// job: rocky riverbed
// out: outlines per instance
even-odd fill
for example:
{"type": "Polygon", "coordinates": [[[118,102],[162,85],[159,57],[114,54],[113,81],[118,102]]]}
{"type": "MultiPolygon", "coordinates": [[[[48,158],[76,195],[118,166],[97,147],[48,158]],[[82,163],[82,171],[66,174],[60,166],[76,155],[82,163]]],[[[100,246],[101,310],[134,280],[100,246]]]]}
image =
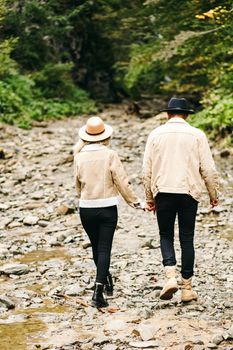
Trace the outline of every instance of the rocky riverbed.
{"type": "MultiPolygon", "coordinates": [[[[232,252],[233,224],[232,210],[233,198],[232,151],[218,149],[218,145],[214,145],[213,152],[221,177],[220,207],[211,210],[205,193],[199,208],[196,230],[196,264],[194,286],[200,299],[187,305],[181,304],[179,291],[171,301],[160,301],[158,296],[163,284],[163,272],[161,261],[157,223],[153,214],[130,208],[122,201],[119,207],[119,221],[114,240],[112,259],[112,271],[115,281],[115,296],[109,299],[110,308],[98,310],[90,306],[94,276],[94,270],[89,243],[81,226],[76,206],[77,201],[73,184],[72,146],[77,139],[78,128],[86,121],[85,117],[35,124],[33,128],[27,131],[10,126],[0,125],[0,261],[0,350],[78,350],[114,350],[145,349],[174,350],[233,349],[233,333],[232,320],[233,300],[232,296],[233,276],[232,252]]],[[[118,150],[137,194],[143,199],[141,176],[142,157],[147,136],[152,129],[163,121],[162,115],[145,120],[125,113],[124,108],[111,106],[102,113],[103,119],[114,127],[113,148],[118,150]]],[[[179,244],[176,236],[177,259],[180,263],[179,244]]]]}

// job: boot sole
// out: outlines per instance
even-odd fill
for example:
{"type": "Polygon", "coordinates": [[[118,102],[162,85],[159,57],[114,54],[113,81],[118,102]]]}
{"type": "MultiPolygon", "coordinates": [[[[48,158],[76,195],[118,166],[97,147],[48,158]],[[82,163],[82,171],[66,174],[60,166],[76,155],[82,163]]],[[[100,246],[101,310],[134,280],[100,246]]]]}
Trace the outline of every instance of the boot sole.
{"type": "Polygon", "coordinates": [[[109,304],[108,303],[104,304],[96,303],[92,301],[91,305],[96,308],[103,308],[109,306],[109,304]]]}
{"type": "Polygon", "coordinates": [[[188,303],[192,301],[197,301],[198,298],[194,298],[190,299],[181,299],[181,302],[186,303],[188,303]]]}
{"type": "Polygon", "coordinates": [[[104,290],[104,294],[106,294],[108,296],[113,296],[113,292],[105,291],[104,290]]]}
{"type": "Polygon", "coordinates": [[[160,294],[160,299],[163,300],[168,300],[172,299],[174,293],[177,292],[178,288],[177,287],[173,287],[173,288],[168,289],[166,292],[161,295],[160,294]]]}

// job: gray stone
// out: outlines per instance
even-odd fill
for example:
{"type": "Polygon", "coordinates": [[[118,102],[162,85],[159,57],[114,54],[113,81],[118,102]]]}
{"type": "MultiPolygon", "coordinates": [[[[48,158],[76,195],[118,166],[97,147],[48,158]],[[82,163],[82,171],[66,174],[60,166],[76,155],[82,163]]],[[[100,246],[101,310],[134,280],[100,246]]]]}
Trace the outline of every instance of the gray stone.
{"type": "Polygon", "coordinates": [[[0,295],[0,303],[4,304],[7,308],[8,309],[14,309],[15,307],[15,303],[10,299],[6,296],[4,295],[0,295]]]}
{"type": "Polygon", "coordinates": [[[49,221],[43,220],[39,220],[38,223],[39,226],[44,227],[48,226],[49,225],[49,221]]]}
{"type": "Polygon", "coordinates": [[[1,230],[8,226],[13,220],[13,218],[8,218],[8,217],[6,218],[2,218],[0,221],[0,228],[1,230]]]}
{"type": "Polygon", "coordinates": [[[91,247],[91,243],[88,241],[82,243],[82,247],[83,249],[87,249],[87,248],[91,247]]]}
{"type": "Polygon", "coordinates": [[[67,295],[72,296],[78,296],[82,295],[85,289],[85,288],[80,287],[80,285],[78,284],[73,284],[71,285],[67,285],[69,286],[65,287],[64,293],[67,295]]]}
{"type": "Polygon", "coordinates": [[[10,263],[0,266],[0,273],[7,275],[19,275],[26,274],[30,272],[30,270],[29,266],[25,264],[10,263]]]}
{"type": "Polygon", "coordinates": [[[220,334],[216,334],[216,336],[215,334],[211,340],[211,342],[217,345],[219,345],[223,340],[223,336],[220,334]]]}
{"type": "Polygon", "coordinates": [[[0,203],[0,210],[4,211],[9,209],[10,207],[10,205],[2,203],[0,203]]]}
{"type": "Polygon", "coordinates": [[[144,341],[146,342],[140,341],[136,341],[138,342],[130,342],[129,345],[136,348],[153,348],[161,346],[159,345],[161,344],[156,341],[144,341]]]}
{"type": "Polygon", "coordinates": [[[25,322],[25,321],[28,317],[28,316],[23,314],[20,314],[16,315],[11,315],[6,319],[0,319],[0,324],[11,324],[16,323],[25,322]]]}
{"type": "Polygon", "coordinates": [[[39,219],[39,217],[31,215],[28,216],[27,216],[23,219],[23,223],[26,225],[36,225],[38,223],[39,219]]]}
{"type": "Polygon", "coordinates": [[[140,324],[137,329],[140,335],[140,336],[143,341],[147,341],[153,339],[155,335],[160,328],[160,327],[155,326],[154,324],[149,324],[150,323],[146,324],[140,324]]]}

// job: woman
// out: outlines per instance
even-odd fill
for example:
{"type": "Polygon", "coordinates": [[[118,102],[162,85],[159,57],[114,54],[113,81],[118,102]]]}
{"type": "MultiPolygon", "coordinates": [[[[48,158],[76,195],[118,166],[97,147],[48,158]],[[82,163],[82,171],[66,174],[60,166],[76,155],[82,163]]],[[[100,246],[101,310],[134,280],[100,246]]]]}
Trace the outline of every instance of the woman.
{"type": "Polygon", "coordinates": [[[97,117],[91,117],[87,121],[86,125],[79,129],[80,142],[74,148],[75,155],[74,160],[74,164],[75,184],[79,200],[80,216],[82,224],[90,240],[92,247],[94,261],[97,269],[94,293],[92,299],[92,305],[99,308],[109,306],[103,295],[103,291],[108,295],[113,295],[113,286],[111,274],[109,272],[111,254],[112,242],[117,223],[118,215],[117,211],[118,195],[120,193],[126,202],[131,206],[135,208],[142,208],[138,198],[134,193],[130,186],[128,179],[121,162],[116,152],[108,148],[109,142],[113,131],[111,127],[103,122],[101,118],[97,117]]]}

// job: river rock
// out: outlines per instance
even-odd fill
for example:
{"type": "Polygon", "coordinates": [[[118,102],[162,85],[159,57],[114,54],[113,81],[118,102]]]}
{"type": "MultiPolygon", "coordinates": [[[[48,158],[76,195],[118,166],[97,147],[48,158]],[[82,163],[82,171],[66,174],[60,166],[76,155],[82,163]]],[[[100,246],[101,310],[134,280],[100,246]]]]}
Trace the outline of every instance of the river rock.
{"type": "Polygon", "coordinates": [[[157,326],[152,324],[140,324],[137,329],[141,338],[143,341],[147,341],[153,339],[155,335],[160,328],[160,327],[157,326]]]}
{"type": "Polygon", "coordinates": [[[8,309],[14,309],[15,307],[15,303],[10,299],[6,296],[4,295],[0,295],[0,303],[4,304],[7,308],[8,309]]]}
{"type": "Polygon", "coordinates": [[[223,158],[228,157],[230,155],[230,151],[228,150],[223,150],[220,152],[220,156],[223,158]]]}
{"type": "Polygon", "coordinates": [[[30,272],[30,270],[29,266],[25,264],[10,263],[0,266],[0,273],[7,275],[19,275],[26,274],[30,272]]]}
{"type": "Polygon", "coordinates": [[[23,219],[23,223],[26,225],[36,225],[38,223],[39,219],[39,217],[31,215],[28,216],[27,216],[23,219]]]}
{"type": "Polygon", "coordinates": [[[140,341],[136,341],[138,342],[131,342],[128,344],[132,347],[137,348],[155,348],[160,346],[160,344],[156,341],[144,341],[146,342],[140,341]]]}
{"type": "Polygon", "coordinates": [[[66,203],[64,203],[60,205],[57,209],[57,213],[60,215],[64,215],[71,214],[75,212],[75,207],[66,203]]]}
{"type": "Polygon", "coordinates": [[[66,295],[73,296],[78,296],[82,295],[85,289],[86,288],[82,288],[81,289],[80,284],[74,284],[66,286],[64,292],[66,295]]]}
{"type": "Polygon", "coordinates": [[[0,221],[0,229],[3,229],[9,225],[13,220],[13,218],[2,218],[0,221]]]}
{"type": "Polygon", "coordinates": [[[110,320],[105,326],[105,330],[112,331],[117,331],[124,330],[126,327],[126,321],[125,321],[121,319],[113,319],[115,320],[110,320]]]}
{"type": "Polygon", "coordinates": [[[0,210],[3,211],[8,210],[10,207],[10,205],[2,203],[0,203],[0,210]]]}
{"type": "Polygon", "coordinates": [[[227,331],[228,334],[230,339],[233,339],[233,324],[227,331]]]}

